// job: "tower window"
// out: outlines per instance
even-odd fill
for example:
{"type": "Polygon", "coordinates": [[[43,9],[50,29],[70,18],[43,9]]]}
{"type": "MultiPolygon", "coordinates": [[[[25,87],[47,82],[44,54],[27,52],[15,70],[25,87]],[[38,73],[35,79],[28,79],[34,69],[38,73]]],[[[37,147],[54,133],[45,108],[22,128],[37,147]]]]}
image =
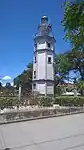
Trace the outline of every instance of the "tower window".
{"type": "Polygon", "coordinates": [[[48,64],[51,64],[51,57],[48,57],[48,64]]]}
{"type": "Polygon", "coordinates": [[[50,43],[47,42],[48,49],[49,47],[50,49],[51,44],[50,46],[50,43]]]}
{"type": "Polygon", "coordinates": [[[34,71],[34,80],[36,77],[36,71],[34,71]]]}
{"type": "Polygon", "coordinates": [[[35,57],[35,64],[36,62],[36,55],[35,57]]]}
{"type": "Polygon", "coordinates": [[[34,89],[36,89],[36,83],[34,83],[33,86],[34,89]]]}

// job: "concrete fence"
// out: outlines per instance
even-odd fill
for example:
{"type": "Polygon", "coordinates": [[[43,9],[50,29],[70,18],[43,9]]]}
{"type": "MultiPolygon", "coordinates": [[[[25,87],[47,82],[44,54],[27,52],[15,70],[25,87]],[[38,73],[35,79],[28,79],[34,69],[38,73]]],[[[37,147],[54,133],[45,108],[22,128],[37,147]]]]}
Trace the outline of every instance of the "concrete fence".
{"type": "Polygon", "coordinates": [[[67,108],[63,108],[59,109],[53,108],[55,109],[49,108],[44,108],[36,110],[30,111],[31,110],[27,111],[29,110],[20,111],[20,110],[12,112],[4,113],[0,114],[0,124],[7,123],[17,122],[24,121],[32,120],[37,119],[47,118],[51,117],[55,117],[60,116],[73,114],[80,113],[84,113],[84,107],[69,107],[67,108]]]}

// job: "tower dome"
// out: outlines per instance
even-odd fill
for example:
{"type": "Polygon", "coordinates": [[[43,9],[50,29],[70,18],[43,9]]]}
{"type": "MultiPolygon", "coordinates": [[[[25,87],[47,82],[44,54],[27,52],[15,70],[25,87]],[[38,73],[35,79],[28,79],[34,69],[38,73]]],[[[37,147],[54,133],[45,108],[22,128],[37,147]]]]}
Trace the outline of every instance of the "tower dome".
{"type": "Polygon", "coordinates": [[[47,24],[48,22],[48,17],[47,16],[43,16],[41,19],[41,24],[47,24]]]}

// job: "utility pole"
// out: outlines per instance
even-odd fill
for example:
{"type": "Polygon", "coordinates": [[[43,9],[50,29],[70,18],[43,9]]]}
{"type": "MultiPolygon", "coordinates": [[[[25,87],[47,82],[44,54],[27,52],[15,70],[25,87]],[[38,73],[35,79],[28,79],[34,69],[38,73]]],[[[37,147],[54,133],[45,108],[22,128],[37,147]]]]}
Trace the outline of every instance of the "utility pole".
{"type": "Polygon", "coordinates": [[[19,90],[18,99],[20,102],[21,98],[21,83],[19,86],[19,90]]]}

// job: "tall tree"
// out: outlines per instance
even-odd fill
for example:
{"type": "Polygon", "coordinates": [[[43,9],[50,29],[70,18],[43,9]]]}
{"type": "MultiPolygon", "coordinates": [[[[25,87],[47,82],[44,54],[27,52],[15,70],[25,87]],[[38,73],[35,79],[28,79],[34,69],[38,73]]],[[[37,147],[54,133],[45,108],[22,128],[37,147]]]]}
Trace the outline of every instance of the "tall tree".
{"type": "Polygon", "coordinates": [[[72,46],[72,51],[67,54],[68,59],[72,62],[72,70],[78,71],[80,73],[81,79],[84,83],[84,0],[73,0],[75,1],[66,2],[64,5],[64,18],[62,22],[62,24],[64,27],[65,35],[65,39],[70,41],[72,46]]]}
{"type": "Polygon", "coordinates": [[[31,63],[30,62],[27,66],[26,70],[25,70],[19,75],[14,79],[14,83],[17,87],[18,88],[21,83],[22,89],[22,91],[24,94],[30,91],[32,86],[32,76],[33,64],[31,63]]]}
{"type": "Polygon", "coordinates": [[[73,50],[72,52],[68,52],[66,56],[71,63],[72,61],[72,65],[71,70],[76,71],[74,72],[79,72],[80,73],[80,77],[83,82],[84,80],[84,52],[82,51],[76,51],[74,52],[73,50]]]}
{"type": "Polygon", "coordinates": [[[72,49],[77,51],[78,50],[84,51],[84,0],[77,0],[70,2],[66,2],[64,5],[64,18],[62,22],[62,23],[64,27],[65,35],[65,39],[70,41],[72,45],[72,49]]]}
{"type": "Polygon", "coordinates": [[[68,60],[70,59],[67,57],[67,53],[63,53],[65,54],[59,54],[55,56],[54,69],[55,67],[55,81],[57,86],[59,83],[63,83],[64,82],[64,78],[65,80],[67,76],[68,75],[70,70],[71,70],[72,66],[72,62],[68,60]]]}

